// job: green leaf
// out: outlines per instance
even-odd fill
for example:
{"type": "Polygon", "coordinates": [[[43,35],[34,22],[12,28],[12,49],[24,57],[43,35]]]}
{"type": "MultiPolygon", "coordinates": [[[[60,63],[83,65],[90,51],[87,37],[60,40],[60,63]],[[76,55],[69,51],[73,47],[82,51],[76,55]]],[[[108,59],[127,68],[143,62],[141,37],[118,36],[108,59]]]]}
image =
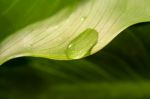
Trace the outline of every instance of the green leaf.
{"type": "MultiPolygon", "coordinates": [[[[150,1],[148,0],[85,0],[71,0],[73,1],[67,0],[38,0],[34,1],[28,0],[1,0],[0,3],[1,8],[0,9],[0,39],[1,37],[0,44],[0,62],[1,64],[8,60],[16,57],[25,56],[43,57],[45,58],[61,60],[66,60],[71,59],[66,56],[66,51],[69,44],[85,30],[89,28],[96,30],[100,34],[94,39],[98,38],[97,43],[91,48],[90,54],[92,54],[103,48],[105,46],[115,37],[122,31],[128,27],[134,24],[141,22],[145,22],[150,21],[150,5],[149,7],[150,1]]],[[[79,43],[78,48],[82,48],[82,44],[79,43]]],[[[90,51],[85,49],[83,53],[89,52],[90,51]]],[[[85,41],[84,37],[81,41],[85,41]]],[[[83,57],[78,57],[81,58],[83,57]]]]}
{"type": "Polygon", "coordinates": [[[150,99],[150,60],[149,62],[150,56],[150,38],[149,40],[150,34],[150,23],[142,23],[129,28],[124,31],[107,46],[99,52],[84,59],[79,60],[61,61],[52,60],[39,58],[35,58],[25,57],[12,60],[4,64],[0,68],[0,99],[86,99],[146,99],[150,99]]]}

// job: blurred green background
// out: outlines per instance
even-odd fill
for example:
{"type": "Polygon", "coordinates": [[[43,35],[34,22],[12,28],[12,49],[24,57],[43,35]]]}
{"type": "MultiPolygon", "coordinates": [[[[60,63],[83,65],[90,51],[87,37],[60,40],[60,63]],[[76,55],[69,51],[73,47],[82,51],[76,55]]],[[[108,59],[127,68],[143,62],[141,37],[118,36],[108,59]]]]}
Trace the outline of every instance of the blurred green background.
{"type": "Polygon", "coordinates": [[[149,35],[150,37],[150,23],[143,23],[132,26],[124,31],[107,46],[102,50],[94,55],[88,57],[84,59],[72,61],[58,61],[39,58],[24,57],[22,58],[14,59],[6,63],[0,67],[0,99],[149,99],[150,97],[150,80],[149,82],[150,76],[150,46],[149,44],[150,40],[149,35]]]}

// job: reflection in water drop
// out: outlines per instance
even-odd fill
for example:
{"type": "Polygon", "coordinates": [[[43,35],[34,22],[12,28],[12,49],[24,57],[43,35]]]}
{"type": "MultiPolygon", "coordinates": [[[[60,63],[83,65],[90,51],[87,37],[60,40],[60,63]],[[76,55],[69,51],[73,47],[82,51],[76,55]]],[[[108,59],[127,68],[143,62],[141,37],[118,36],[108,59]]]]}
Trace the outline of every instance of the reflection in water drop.
{"type": "Polygon", "coordinates": [[[98,39],[98,32],[96,30],[92,29],[88,28],[90,29],[87,29],[83,32],[77,37],[71,41],[67,48],[66,53],[69,59],[79,59],[89,55],[91,50],[94,46],[96,43],[98,39]]]}

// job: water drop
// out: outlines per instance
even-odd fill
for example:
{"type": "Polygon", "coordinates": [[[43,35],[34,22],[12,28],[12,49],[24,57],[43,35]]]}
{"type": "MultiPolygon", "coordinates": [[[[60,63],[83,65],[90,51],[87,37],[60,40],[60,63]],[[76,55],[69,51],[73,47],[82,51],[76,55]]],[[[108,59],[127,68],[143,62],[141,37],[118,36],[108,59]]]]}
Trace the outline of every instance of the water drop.
{"type": "Polygon", "coordinates": [[[93,48],[97,41],[98,37],[98,32],[96,30],[89,28],[87,29],[81,33],[81,34],[71,41],[67,48],[66,53],[68,58],[71,59],[79,59],[89,55],[92,48],[93,48]]]}
{"type": "Polygon", "coordinates": [[[82,18],[81,16],[81,21],[83,21],[88,17],[84,16],[82,18]]]}

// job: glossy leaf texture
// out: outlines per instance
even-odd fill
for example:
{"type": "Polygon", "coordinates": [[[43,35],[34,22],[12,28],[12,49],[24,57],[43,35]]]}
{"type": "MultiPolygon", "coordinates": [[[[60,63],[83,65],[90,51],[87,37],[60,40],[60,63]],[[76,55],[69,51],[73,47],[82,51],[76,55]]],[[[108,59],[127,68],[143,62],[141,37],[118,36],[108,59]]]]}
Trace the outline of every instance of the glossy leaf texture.
{"type": "MultiPolygon", "coordinates": [[[[29,0],[0,0],[0,39],[1,37],[0,44],[0,62],[1,64],[13,58],[23,56],[27,56],[42,57],[51,59],[62,60],[69,60],[66,54],[66,51],[71,41],[75,39],[84,31],[89,28],[93,29],[98,32],[98,37],[97,43],[91,48],[90,55],[98,51],[108,44],[108,43],[122,31],[128,27],[134,24],[142,22],[146,22],[150,21],[150,0],[62,0],[37,0],[33,1],[29,0]]],[[[79,53],[74,53],[77,55],[79,53]]],[[[83,45],[78,45],[81,46],[83,45]]],[[[80,51],[75,51],[78,52],[80,51]]]]}

